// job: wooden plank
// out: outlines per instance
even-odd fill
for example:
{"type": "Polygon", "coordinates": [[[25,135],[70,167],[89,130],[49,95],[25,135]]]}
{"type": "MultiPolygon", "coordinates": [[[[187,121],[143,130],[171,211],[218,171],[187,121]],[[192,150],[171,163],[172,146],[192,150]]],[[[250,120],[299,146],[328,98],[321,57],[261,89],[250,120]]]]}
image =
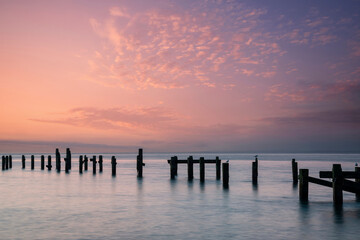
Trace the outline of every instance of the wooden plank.
{"type": "Polygon", "coordinates": [[[358,183],[348,180],[344,179],[343,186],[343,190],[345,191],[354,193],[359,194],[360,192],[360,183],[358,183]]]}
{"type": "Polygon", "coordinates": [[[309,176],[308,179],[309,182],[324,186],[329,187],[333,188],[332,187],[332,182],[316,178],[312,177],[309,176]]]}
{"type": "MultiPolygon", "coordinates": [[[[352,178],[350,179],[360,178],[360,172],[348,171],[343,171],[342,173],[344,178],[352,178]]],[[[320,171],[319,173],[319,177],[322,178],[332,178],[332,171],[320,171]]]]}

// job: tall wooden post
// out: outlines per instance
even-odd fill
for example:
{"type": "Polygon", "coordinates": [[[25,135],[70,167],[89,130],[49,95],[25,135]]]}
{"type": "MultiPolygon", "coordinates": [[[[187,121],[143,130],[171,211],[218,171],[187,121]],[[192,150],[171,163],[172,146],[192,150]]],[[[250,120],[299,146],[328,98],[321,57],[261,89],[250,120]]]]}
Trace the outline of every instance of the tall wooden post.
{"type": "Polygon", "coordinates": [[[83,173],[83,162],[84,164],[83,160],[83,156],[81,154],[79,157],[79,172],[80,174],[83,173]]]}
{"type": "Polygon", "coordinates": [[[68,173],[69,173],[69,164],[70,158],[69,160],[66,156],[64,159],[65,165],[65,172],[68,173]]]}
{"type": "Polygon", "coordinates": [[[103,170],[103,156],[101,155],[99,155],[99,162],[98,160],[99,164],[99,172],[100,174],[103,170]]]}
{"type": "Polygon", "coordinates": [[[189,181],[193,180],[193,157],[191,156],[189,156],[187,160],[187,163],[188,167],[187,165],[188,175],[188,179],[189,181]]]}
{"type": "Polygon", "coordinates": [[[143,149],[140,148],[138,151],[137,160],[137,177],[142,177],[143,175],[143,166],[145,166],[145,164],[143,162],[143,149]]]}
{"type": "Polygon", "coordinates": [[[94,162],[93,163],[93,174],[96,174],[96,165],[97,161],[96,160],[96,156],[93,156],[93,157],[90,161],[94,162]]]}
{"type": "Polygon", "coordinates": [[[205,161],[204,157],[200,157],[199,161],[200,169],[200,182],[204,182],[205,180],[205,161]]]}
{"type": "Polygon", "coordinates": [[[41,155],[41,170],[44,170],[45,164],[45,159],[44,155],[41,155]]]}
{"type": "Polygon", "coordinates": [[[258,177],[258,159],[259,158],[255,157],[255,161],[253,162],[252,163],[252,181],[255,185],[257,183],[258,177]]]}
{"type": "Polygon", "coordinates": [[[308,175],[309,177],[309,170],[307,169],[300,169],[299,172],[299,179],[300,183],[299,190],[299,200],[305,202],[309,201],[308,200],[309,184],[308,175]]]}
{"type": "Polygon", "coordinates": [[[58,148],[56,148],[56,169],[59,173],[61,170],[61,158],[60,153],[58,148]]]}
{"type": "Polygon", "coordinates": [[[9,167],[11,170],[12,166],[12,155],[9,155],[9,167]]]}
{"type": "Polygon", "coordinates": [[[5,160],[5,156],[2,156],[2,170],[5,170],[5,164],[6,166],[5,160]]]}
{"type": "Polygon", "coordinates": [[[334,204],[339,205],[341,205],[343,202],[343,193],[342,189],[343,183],[343,178],[341,164],[333,164],[332,172],[333,186],[333,198],[334,204]]]}
{"type": "Polygon", "coordinates": [[[292,169],[293,183],[298,183],[298,163],[294,160],[296,159],[292,159],[292,169]]]}
{"type": "Polygon", "coordinates": [[[223,180],[223,186],[224,188],[228,188],[229,184],[229,164],[227,161],[226,163],[222,163],[223,180]]]}
{"type": "Polygon", "coordinates": [[[49,172],[50,170],[51,172],[52,166],[51,159],[51,155],[48,155],[48,164],[46,166],[49,172]]]}
{"type": "Polygon", "coordinates": [[[221,161],[217,155],[216,157],[216,179],[219,180],[221,179],[221,161]]]}
{"type": "Polygon", "coordinates": [[[34,155],[31,155],[31,170],[35,170],[34,169],[35,162],[34,155]]]}
{"type": "MultiPolygon", "coordinates": [[[[355,167],[355,172],[359,174],[360,174],[360,167],[355,167]]],[[[360,201],[360,193],[356,193],[356,200],[359,201],[360,201]]],[[[360,183],[360,178],[355,178],[355,182],[360,183]]]]}
{"type": "Polygon", "coordinates": [[[7,171],[9,168],[9,157],[7,156],[5,156],[5,167],[7,171]]]}
{"type": "Polygon", "coordinates": [[[88,158],[85,154],[84,159],[84,171],[88,171],[88,158]]]}
{"type": "Polygon", "coordinates": [[[25,159],[26,161],[25,155],[22,155],[22,169],[25,169],[25,159]]]}
{"type": "Polygon", "coordinates": [[[112,176],[116,176],[116,166],[117,164],[115,156],[112,156],[111,160],[112,170],[112,176]]]}
{"type": "Polygon", "coordinates": [[[175,167],[177,163],[177,157],[175,156],[173,157],[171,157],[170,164],[170,173],[171,179],[175,179],[176,174],[176,170],[175,167]]]}
{"type": "Polygon", "coordinates": [[[68,170],[71,170],[72,161],[70,148],[67,148],[66,151],[67,165],[68,163],[68,170]]]}

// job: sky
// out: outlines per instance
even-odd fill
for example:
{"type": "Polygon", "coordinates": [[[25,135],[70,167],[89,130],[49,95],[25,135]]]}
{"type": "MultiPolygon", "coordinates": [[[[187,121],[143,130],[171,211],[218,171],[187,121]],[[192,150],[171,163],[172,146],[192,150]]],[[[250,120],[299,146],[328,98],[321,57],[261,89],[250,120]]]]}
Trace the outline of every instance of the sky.
{"type": "Polygon", "coordinates": [[[43,151],[52,152],[55,147],[71,147],[77,151],[132,152],[141,147],[148,152],[338,152],[343,153],[360,152],[360,1],[347,1],[298,1],[166,0],[146,1],[130,0],[105,1],[85,0],[70,1],[22,0],[0,0],[0,152],[43,151]]]}

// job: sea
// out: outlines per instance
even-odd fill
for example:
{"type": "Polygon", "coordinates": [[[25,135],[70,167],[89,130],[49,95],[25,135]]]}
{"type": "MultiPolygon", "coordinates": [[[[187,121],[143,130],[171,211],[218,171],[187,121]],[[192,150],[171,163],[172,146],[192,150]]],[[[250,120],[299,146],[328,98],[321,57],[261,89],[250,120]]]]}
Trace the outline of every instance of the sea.
{"type": "MultiPolygon", "coordinates": [[[[259,164],[258,185],[252,185],[252,163],[255,154],[233,153],[145,153],[143,178],[137,178],[136,165],[136,153],[130,154],[115,153],[109,154],[80,153],[90,157],[103,155],[104,168],[102,173],[93,174],[91,161],[88,170],[80,174],[78,168],[79,153],[72,153],[72,168],[70,173],[65,173],[63,160],[61,172],[57,173],[54,166],[51,171],[40,169],[40,157],[42,153],[35,154],[35,170],[30,170],[30,153],[13,154],[13,168],[0,172],[0,239],[160,239],[215,239],[317,239],[360,239],[360,204],[352,193],[344,192],[344,202],[341,208],[334,206],[332,198],[332,189],[309,183],[309,203],[299,202],[298,185],[292,183],[291,159],[295,158],[300,168],[309,169],[309,176],[319,177],[319,171],[330,171],[333,163],[341,163],[343,171],[353,171],[356,163],[360,161],[360,154],[258,154],[259,164]],[[187,178],[187,164],[180,164],[176,180],[170,180],[170,168],[167,161],[172,155],[184,160],[191,155],[196,158],[214,159],[218,155],[223,162],[229,161],[230,167],[229,188],[223,188],[222,180],[216,180],[215,164],[205,164],[205,183],[199,181],[199,165],[194,163],[194,180],[189,182],[187,178]],[[117,174],[114,178],[111,174],[110,156],[117,156],[117,174]],[[21,154],[26,155],[26,169],[21,168],[21,154]]],[[[52,153],[52,163],[55,167],[55,156],[52,153]]]]}

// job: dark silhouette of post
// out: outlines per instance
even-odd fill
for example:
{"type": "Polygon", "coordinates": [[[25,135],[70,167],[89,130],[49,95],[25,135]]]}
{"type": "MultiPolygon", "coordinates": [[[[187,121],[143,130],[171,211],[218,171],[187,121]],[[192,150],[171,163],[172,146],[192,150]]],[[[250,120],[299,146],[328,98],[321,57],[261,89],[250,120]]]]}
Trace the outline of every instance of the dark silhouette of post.
{"type": "Polygon", "coordinates": [[[96,165],[97,161],[96,160],[96,156],[93,156],[93,158],[89,160],[93,162],[93,174],[96,174],[96,165]]]}
{"type": "Polygon", "coordinates": [[[227,161],[226,163],[222,163],[223,180],[223,186],[224,188],[228,188],[229,184],[229,164],[227,161]]]}
{"type": "Polygon", "coordinates": [[[112,156],[111,160],[112,170],[112,176],[116,176],[116,166],[117,164],[115,156],[112,156]]]}
{"type": "Polygon", "coordinates": [[[7,156],[5,156],[5,167],[7,171],[9,168],[9,157],[7,156]]]}
{"type": "Polygon", "coordinates": [[[70,158],[69,160],[66,156],[64,159],[65,165],[65,172],[68,173],[69,173],[69,164],[70,158]]]}
{"type": "Polygon", "coordinates": [[[293,183],[298,183],[298,163],[294,160],[296,159],[292,159],[292,169],[293,183]]]}
{"type": "Polygon", "coordinates": [[[68,170],[71,170],[72,161],[70,148],[67,148],[66,151],[67,165],[68,163],[68,170]]]}
{"type": "Polygon", "coordinates": [[[216,157],[216,179],[219,180],[221,179],[221,161],[217,155],[216,157]]]}
{"type": "Polygon", "coordinates": [[[83,157],[81,154],[79,157],[79,173],[83,173],[83,166],[84,160],[83,162],[83,157]]]}
{"type": "Polygon", "coordinates": [[[99,155],[99,162],[98,160],[99,164],[99,172],[100,174],[103,170],[103,156],[101,155],[99,155]]]}
{"type": "Polygon", "coordinates": [[[35,162],[34,155],[31,155],[31,170],[35,170],[34,169],[35,162]]]}
{"type": "Polygon", "coordinates": [[[175,156],[173,157],[171,157],[170,164],[170,173],[171,179],[175,179],[176,173],[177,157],[175,156]]]}
{"type": "Polygon", "coordinates": [[[51,155],[48,155],[48,164],[46,166],[49,172],[50,170],[51,172],[52,166],[51,159],[51,155]]]}
{"type": "Polygon", "coordinates": [[[145,166],[145,164],[143,162],[143,149],[140,148],[138,151],[137,160],[137,177],[143,177],[143,166],[145,166]]]}
{"type": "Polygon", "coordinates": [[[9,167],[11,170],[12,166],[12,155],[9,155],[9,167]]]}
{"type": "Polygon", "coordinates": [[[205,161],[204,157],[200,157],[199,161],[200,169],[200,182],[204,182],[205,180],[205,161]]]}
{"type": "Polygon", "coordinates": [[[60,172],[61,170],[61,156],[58,148],[56,148],[56,168],[57,172],[60,172]]]}
{"type": "Polygon", "coordinates": [[[41,155],[41,170],[44,170],[45,166],[45,159],[44,155],[41,155]]]}
{"type": "Polygon", "coordinates": [[[189,181],[193,180],[193,157],[191,156],[189,156],[187,160],[187,163],[188,167],[187,165],[188,175],[188,179],[189,181]]]}
{"type": "Polygon", "coordinates": [[[25,155],[22,155],[22,169],[25,169],[25,162],[26,160],[25,155]]]}
{"type": "MultiPolygon", "coordinates": [[[[355,167],[355,172],[359,174],[360,174],[360,167],[355,167]]],[[[360,201],[360,193],[356,193],[356,200],[359,201],[360,201]]],[[[360,184],[360,178],[355,178],[355,182],[359,184],[360,184]]]]}
{"type": "Polygon", "coordinates": [[[299,172],[299,179],[300,183],[299,188],[299,200],[303,202],[307,202],[308,201],[309,183],[309,170],[307,169],[300,169],[299,172]]]}
{"type": "Polygon", "coordinates": [[[332,172],[333,188],[333,198],[334,204],[339,205],[341,205],[343,202],[343,193],[342,188],[344,180],[342,172],[341,164],[333,164],[332,172]]]}
{"type": "Polygon", "coordinates": [[[88,171],[88,158],[85,154],[84,159],[84,171],[88,171]]]}
{"type": "Polygon", "coordinates": [[[6,166],[5,160],[6,162],[5,157],[6,156],[2,156],[2,170],[5,170],[5,164],[6,166]]]}
{"type": "Polygon", "coordinates": [[[259,158],[255,157],[255,161],[253,162],[252,163],[252,182],[255,184],[257,184],[258,178],[258,159],[259,158]]]}

